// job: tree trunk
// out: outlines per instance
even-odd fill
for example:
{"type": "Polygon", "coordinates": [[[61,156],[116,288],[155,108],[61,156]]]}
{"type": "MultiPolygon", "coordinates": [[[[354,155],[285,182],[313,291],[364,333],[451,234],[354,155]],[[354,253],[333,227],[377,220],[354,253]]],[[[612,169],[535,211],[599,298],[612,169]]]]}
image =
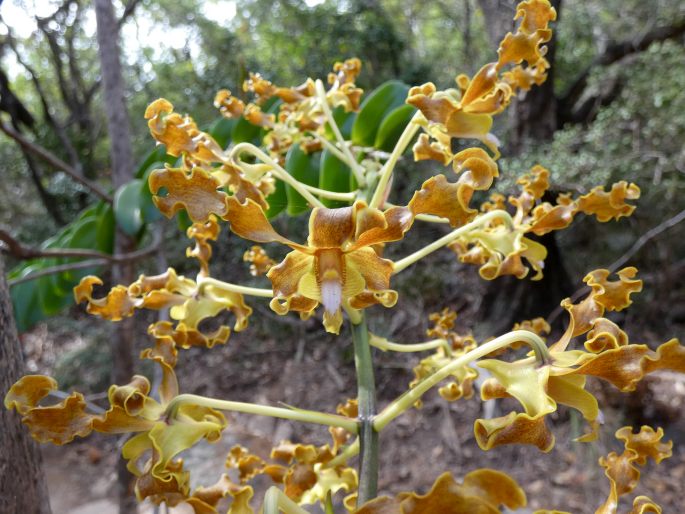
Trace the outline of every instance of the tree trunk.
{"type": "MultiPolygon", "coordinates": [[[[111,0],[95,0],[98,44],[104,97],[110,146],[112,180],[115,190],[133,178],[133,162],[129,121],[124,92],[124,83],[121,66],[118,39],[118,27],[111,0]]],[[[133,344],[135,329],[133,318],[127,318],[115,324],[111,347],[113,367],[112,377],[115,384],[126,384],[133,374],[133,344]]],[[[127,470],[125,461],[120,457],[118,465],[119,497],[119,514],[128,514],[135,513],[137,509],[133,491],[133,478],[127,470]]],[[[133,264],[119,264],[113,268],[113,280],[117,283],[130,284],[134,279],[133,264]]],[[[115,253],[129,253],[135,247],[135,241],[118,230],[115,241],[115,253]]]]}
{"type": "MultiPolygon", "coordinates": [[[[30,436],[26,427],[22,425],[20,414],[0,407],[0,513],[50,514],[49,496],[43,471],[41,454],[37,445],[30,436]]],[[[22,353],[14,322],[8,288],[6,283],[3,260],[0,255],[0,393],[3,398],[10,388],[23,374],[24,365],[22,353]]]]}

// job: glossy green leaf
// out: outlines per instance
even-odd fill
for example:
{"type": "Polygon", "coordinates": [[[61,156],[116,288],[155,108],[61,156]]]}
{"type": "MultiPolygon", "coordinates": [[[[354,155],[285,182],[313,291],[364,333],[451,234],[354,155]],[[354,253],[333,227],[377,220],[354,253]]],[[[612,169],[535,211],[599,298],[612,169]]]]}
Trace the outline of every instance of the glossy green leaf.
{"type": "MultiPolygon", "coordinates": [[[[321,160],[321,152],[317,152],[308,154],[303,151],[299,145],[295,144],[289,150],[286,156],[285,165],[285,169],[298,181],[311,186],[318,186],[321,160]]],[[[309,204],[292,186],[285,184],[287,199],[287,213],[291,216],[295,216],[309,210],[309,204]]]]}
{"type": "MultiPolygon", "coordinates": [[[[36,323],[45,317],[40,307],[40,303],[36,281],[28,281],[11,287],[10,293],[12,302],[17,329],[20,332],[28,330],[36,323]]],[[[34,261],[34,263],[26,266],[22,266],[18,273],[10,273],[7,278],[11,279],[22,278],[43,268],[34,261]]]]}
{"type": "Polygon", "coordinates": [[[144,222],[142,212],[143,203],[142,192],[142,179],[135,179],[130,182],[120,187],[115,194],[113,204],[116,223],[121,230],[128,235],[135,236],[143,226],[144,222]]]}
{"type": "Polygon", "coordinates": [[[269,208],[267,209],[266,214],[269,219],[273,218],[282,212],[286,208],[288,201],[285,184],[280,180],[276,180],[275,188],[275,192],[268,196],[266,199],[269,204],[269,208]]]}
{"type": "MultiPolygon", "coordinates": [[[[357,114],[358,113],[351,111],[346,113],[342,105],[334,109],[332,113],[335,121],[340,130],[342,135],[345,140],[349,140],[351,138],[352,130],[357,114]]],[[[329,125],[326,123],[325,129],[326,137],[330,140],[335,140],[335,136],[329,125]]]]}
{"type": "Polygon", "coordinates": [[[231,143],[233,130],[234,130],[237,123],[237,119],[228,119],[223,117],[216,120],[210,127],[207,132],[213,137],[222,148],[226,148],[231,143]]]}
{"type": "Polygon", "coordinates": [[[142,218],[145,223],[153,223],[163,218],[163,216],[159,210],[155,205],[153,201],[153,196],[149,188],[149,176],[156,168],[150,168],[143,177],[140,185],[141,211],[142,218]]]}
{"type": "Polygon", "coordinates": [[[380,126],[383,120],[391,111],[404,104],[406,99],[409,88],[406,84],[393,80],[383,84],[370,93],[362,103],[353,125],[351,134],[353,143],[362,146],[373,146],[380,126]]]}
{"type": "Polygon", "coordinates": [[[155,167],[163,168],[165,163],[172,164],[176,162],[177,158],[169,155],[166,152],[166,147],[163,145],[157,145],[146,157],[138,167],[135,173],[135,178],[141,178],[151,169],[155,167]]]}
{"type": "MultiPolygon", "coordinates": [[[[337,192],[349,192],[353,190],[354,185],[352,172],[349,167],[335,156],[326,150],[323,150],[321,157],[321,161],[319,179],[319,188],[337,192]]],[[[347,206],[348,203],[340,201],[325,199],[320,199],[324,205],[330,208],[334,208],[347,206]]]]}
{"type": "Polygon", "coordinates": [[[396,108],[387,115],[383,120],[377,132],[374,147],[381,150],[388,152],[392,151],[405,128],[416,112],[416,108],[410,105],[405,104],[396,108]]]}

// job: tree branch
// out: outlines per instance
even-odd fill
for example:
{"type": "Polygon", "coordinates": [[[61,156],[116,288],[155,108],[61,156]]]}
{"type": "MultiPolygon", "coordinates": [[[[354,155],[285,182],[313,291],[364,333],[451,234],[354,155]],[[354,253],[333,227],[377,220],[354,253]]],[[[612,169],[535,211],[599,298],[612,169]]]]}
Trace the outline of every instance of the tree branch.
{"type": "Polygon", "coordinates": [[[560,121],[574,121],[573,109],[582,96],[586,88],[590,74],[598,66],[607,66],[617,62],[629,55],[641,52],[647,49],[652,43],[676,38],[685,34],[685,18],[668,26],[656,27],[640,37],[612,43],[607,46],[605,51],[594,59],[576,78],[566,92],[559,100],[560,121]]]}
{"type": "Polygon", "coordinates": [[[68,175],[74,180],[89,189],[96,195],[105,201],[111,204],[113,200],[109,194],[97,184],[84,177],[74,168],[44,148],[32,142],[0,120],[0,130],[13,139],[24,149],[32,153],[68,175]]]}
{"type": "Polygon", "coordinates": [[[126,4],[123,12],[121,16],[117,21],[117,30],[120,30],[124,23],[126,22],[128,18],[132,16],[137,6],[140,2],[140,0],[129,0],[126,4]]]}
{"type": "MultiPolygon", "coordinates": [[[[52,250],[36,250],[37,256],[42,257],[82,257],[94,255],[98,255],[98,258],[52,266],[43,269],[19,278],[8,281],[9,287],[45,276],[58,273],[97,266],[112,266],[117,264],[133,262],[147,257],[157,252],[161,245],[162,237],[158,232],[154,232],[154,241],[148,247],[132,252],[123,254],[111,255],[95,251],[84,249],[62,250],[58,249],[52,250]]],[[[0,230],[0,236],[8,234],[0,230]]],[[[15,239],[14,244],[21,246],[15,239]]]]}
{"type": "Polygon", "coordinates": [[[155,230],[152,244],[144,249],[139,250],[130,253],[118,255],[112,255],[107,253],[89,249],[73,248],[42,249],[25,246],[5,230],[0,228],[0,241],[4,243],[7,248],[6,252],[16,258],[22,260],[45,257],[52,257],[65,258],[69,257],[82,258],[91,257],[89,258],[103,259],[113,263],[128,262],[144,257],[158,249],[161,243],[161,235],[155,230]]]}

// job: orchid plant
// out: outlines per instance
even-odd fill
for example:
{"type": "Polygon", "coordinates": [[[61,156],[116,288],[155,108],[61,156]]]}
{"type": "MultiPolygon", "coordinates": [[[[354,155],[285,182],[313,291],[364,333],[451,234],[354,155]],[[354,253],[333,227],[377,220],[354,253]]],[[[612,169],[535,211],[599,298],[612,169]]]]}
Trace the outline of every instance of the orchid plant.
{"type": "MultiPolygon", "coordinates": [[[[646,345],[630,343],[627,334],[604,314],[625,309],[642,286],[635,268],[624,268],[614,277],[606,270],[594,270],[584,278],[591,291],[582,301],[563,300],[569,326],[557,341],[545,341],[550,328],[541,318],[517,324],[511,332],[483,341],[453,332],[455,313],[448,308],[431,316],[430,340],[416,343],[394,342],[367,329],[366,310],[375,304],[392,309],[399,297],[390,280],[431,253],[449,247],[461,262],[475,264],[486,281],[505,275],[541,279],[547,250],[532,237],[566,228],[580,212],[605,222],[630,215],[641,190],[625,181],[575,197],[561,193],[553,204],[542,199],[549,186],[549,172],[538,165],[518,179],[520,193],[507,199],[496,193],[478,207],[471,205],[475,191],[488,192],[498,175],[499,142],[491,131],[494,117],[504,111],[514,97],[545,81],[549,64],[544,55],[556,14],[547,0],[525,0],[516,9],[517,29],[503,38],[496,61],[486,64],[474,76],[458,75],[455,89],[439,90],[431,83],[411,88],[405,102],[417,109],[388,153],[354,144],[345,138],[333,111],[358,111],[364,93],[354,83],[362,68],[358,58],[336,63],[326,82],[309,79],[298,87],[280,87],[253,73],[243,86],[255,99],[248,105],[225,89],[216,94],[215,104],[226,119],[242,118],[264,130],[262,148],[245,141],[225,148],[164,99],[155,100],[144,113],[152,135],[179,163],[153,172],[148,179],[156,207],[169,218],[183,209],[193,222],[186,234],[195,243],[186,253],[200,263],[195,279],[178,275],[173,268],[158,276],[142,276],[130,285],[115,285],[105,297],[93,297],[94,287],[104,283],[97,277],[85,277],[75,289],[76,302],[85,302],[89,313],[116,322],[140,309],[169,309],[171,321],[157,321],[148,330],[154,344],[140,355],[157,363],[163,373],[156,398],[146,377],[134,376],[129,384],[110,386],[106,413],[93,413],[77,391],[53,406],[40,403],[58,384],[48,376],[26,376],[14,385],[5,398],[5,407],[17,410],[36,440],[64,444],[95,431],[131,435],[121,451],[136,479],[137,498],[174,506],[185,503],[197,514],[215,513],[222,498],[231,497],[230,514],[254,513],[252,479],[263,474],[274,482],[262,502],[263,513],[306,514],[303,505],[320,504],[333,513],[333,495],[343,490],[345,509],[360,514],[487,513],[526,506],[523,488],[504,473],[488,469],[470,472],[459,483],[448,472],[438,478],[430,492],[377,498],[379,433],[436,387],[447,402],[472,397],[479,371],[488,375],[480,387],[481,399],[515,398],[522,407],[503,416],[474,421],[475,440],[484,451],[506,444],[530,444],[547,453],[556,441],[544,418],[563,404],[577,410],[588,423],[580,441],[595,441],[601,428],[599,402],[585,387],[588,376],[604,379],[622,391],[632,391],[645,375],[664,368],[685,373],[685,348],[675,338],[652,350],[646,345]],[[347,318],[352,334],[358,385],[358,397],[342,402],[335,413],[246,403],[181,393],[174,370],[180,350],[227,343],[231,327],[204,331],[201,322],[228,310],[235,316],[234,331],[247,330],[252,310],[245,298],[269,299],[271,309],[281,316],[296,311],[302,320],[320,314],[325,330],[338,335],[347,318]],[[283,441],[265,458],[236,445],[227,456],[226,465],[237,479],[225,474],[214,484],[192,490],[180,454],[202,440],[216,442],[227,425],[226,410],[329,426],[331,443],[320,447],[283,441]],[[292,250],[277,264],[260,245],[244,254],[253,276],[265,276],[270,286],[258,288],[223,281],[210,271],[212,243],[219,237],[221,220],[239,237],[259,244],[278,243],[292,250]],[[397,352],[432,352],[415,366],[415,377],[404,394],[381,408],[376,401],[372,348],[397,352]],[[307,154],[324,149],[350,168],[352,185],[347,192],[316,187],[299,180],[283,166],[286,154],[294,147],[307,154]],[[277,232],[268,220],[269,200],[281,180],[311,206],[308,240],[298,243],[277,232]],[[429,179],[402,206],[388,203],[396,165],[411,145],[415,161],[431,160],[451,169],[452,181],[442,172],[429,179]],[[396,261],[383,257],[385,246],[401,240],[419,224],[448,224],[452,231],[396,261]],[[266,101],[279,100],[278,112],[263,111],[266,101]],[[483,145],[452,150],[469,139],[483,145]],[[329,201],[345,205],[331,209],[329,201]]],[[[636,434],[627,426],[616,433],[626,452],[601,458],[611,490],[597,514],[618,513],[619,498],[633,491],[648,457],[658,462],[671,455],[671,444],[662,442],[663,431],[644,427],[636,434]]],[[[662,512],[653,500],[641,495],[634,500],[631,513],[662,512]]]]}

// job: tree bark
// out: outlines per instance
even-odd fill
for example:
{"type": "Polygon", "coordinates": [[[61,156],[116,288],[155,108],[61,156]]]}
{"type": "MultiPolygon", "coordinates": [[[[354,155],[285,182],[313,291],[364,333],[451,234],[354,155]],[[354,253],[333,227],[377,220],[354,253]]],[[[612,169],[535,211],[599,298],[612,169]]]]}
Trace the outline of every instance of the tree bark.
{"type": "MultiPolygon", "coordinates": [[[[38,446],[31,438],[28,432],[21,422],[21,416],[16,412],[0,408],[0,474],[0,513],[50,514],[49,496],[42,466],[42,459],[38,446]]],[[[13,383],[23,375],[24,363],[20,344],[16,330],[5,276],[3,259],[0,254],[0,394],[4,397],[13,383]]]]}
{"type": "MultiPolygon", "coordinates": [[[[112,180],[115,190],[133,178],[133,160],[131,144],[130,127],[124,92],[124,83],[120,59],[120,52],[118,40],[118,26],[111,0],[95,0],[98,48],[101,65],[101,74],[110,146],[112,180]]],[[[126,384],[133,374],[133,343],[135,332],[134,318],[127,318],[115,324],[111,347],[113,367],[112,377],[115,384],[126,384]]],[[[120,456],[117,468],[119,487],[119,514],[131,514],[138,511],[133,493],[133,478],[126,468],[126,463],[120,456]]],[[[113,280],[117,283],[130,284],[134,279],[134,269],[132,263],[125,263],[113,267],[113,280]]],[[[115,253],[130,253],[135,247],[135,241],[118,230],[115,240],[115,253]]]]}

